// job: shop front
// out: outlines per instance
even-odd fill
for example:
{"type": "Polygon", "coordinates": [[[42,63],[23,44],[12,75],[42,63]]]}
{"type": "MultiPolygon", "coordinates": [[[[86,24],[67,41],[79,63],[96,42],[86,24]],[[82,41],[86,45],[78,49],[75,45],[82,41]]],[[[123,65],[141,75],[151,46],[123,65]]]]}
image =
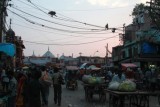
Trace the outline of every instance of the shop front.
{"type": "Polygon", "coordinates": [[[0,43],[0,63],[1,61],[0,66],[3,67],[7,67],[11,68],[11,67],[15,68],[15,59],[16,49],[14,44],[8,43],[0,43]]]}

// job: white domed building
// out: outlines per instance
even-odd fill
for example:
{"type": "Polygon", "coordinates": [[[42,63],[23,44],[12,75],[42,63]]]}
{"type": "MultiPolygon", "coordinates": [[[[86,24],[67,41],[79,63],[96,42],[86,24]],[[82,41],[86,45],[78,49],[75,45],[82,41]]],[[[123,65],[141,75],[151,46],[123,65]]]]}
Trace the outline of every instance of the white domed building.
{"type": "Polygon", "coordinates": [[[55,64],[56,64],[57,58],[50,52],[49,47],[46,53],[45,51],[45,54],[41,56],[36,56],[34,52],[34,50],[32,56],[26,57],[25,56],[24,62],[25,64],[29,64],[42,65],[55,64]]]}
{"type": "Polygon", "coordinates": [[[42,57],[56,58],[55,57],[49,50],[49,47],[48,50],[42,57]]]}

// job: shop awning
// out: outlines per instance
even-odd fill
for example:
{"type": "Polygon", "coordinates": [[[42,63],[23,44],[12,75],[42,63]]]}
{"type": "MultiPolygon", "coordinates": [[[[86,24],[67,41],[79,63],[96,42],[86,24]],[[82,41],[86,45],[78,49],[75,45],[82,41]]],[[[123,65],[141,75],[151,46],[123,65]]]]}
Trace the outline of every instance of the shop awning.
{"type": "Polygon", "coordinates": [[[9,56],[13,57],[15,55],[16,51],[15,45],[10,43],[0,43],[0,52],[3,52],[9,56]]]}
{"type": "Polygon", "coordinates": [[[120,65],[122,65],[122,67],[129,68],[134,68],[138,66],[133,63],[124,63],[120,65]]]}

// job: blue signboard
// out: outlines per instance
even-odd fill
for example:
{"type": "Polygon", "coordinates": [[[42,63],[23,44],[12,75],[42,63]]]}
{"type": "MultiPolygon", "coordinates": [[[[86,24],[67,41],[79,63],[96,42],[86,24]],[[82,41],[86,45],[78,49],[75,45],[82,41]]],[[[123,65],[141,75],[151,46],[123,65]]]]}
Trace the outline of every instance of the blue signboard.
{"type": "Polygon", "coordinates": [[[142,45],[141,50],[142,48],[142,53],[148,54],[151,53],[157,53],[157,50],[156,45],[151,44],[146,42],[145,41],[142,45]]]}
{"type": "Polygon", "coordinates": [[[8,55],[12,57],[15,55],[16,51],[15,45],[10,43],[0,43],[0,52],[3,52],[8,55]]]}

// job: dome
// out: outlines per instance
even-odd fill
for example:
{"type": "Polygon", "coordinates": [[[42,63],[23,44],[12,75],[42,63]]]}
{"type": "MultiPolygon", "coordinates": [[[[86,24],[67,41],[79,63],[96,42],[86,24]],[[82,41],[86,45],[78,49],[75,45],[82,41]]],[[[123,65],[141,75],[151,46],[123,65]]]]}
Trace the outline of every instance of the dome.
{"type": "Polygon", "coordinates": [[[65,59],[64,53],[59,59],[63,60],[64,59],[65,59]]]}
{"type": "Polygon", "coordinates": [[[7,32],[7,34],[6,32],[7,36],[15,36],[15,32],[10,28],[7,32]]]}
{"type": "Polygon", "coordinates": [[[43,57],[47,57],[54,58],[55,56],[49,51],[49,47],[48,50],[43,56],[43,57]]]}

